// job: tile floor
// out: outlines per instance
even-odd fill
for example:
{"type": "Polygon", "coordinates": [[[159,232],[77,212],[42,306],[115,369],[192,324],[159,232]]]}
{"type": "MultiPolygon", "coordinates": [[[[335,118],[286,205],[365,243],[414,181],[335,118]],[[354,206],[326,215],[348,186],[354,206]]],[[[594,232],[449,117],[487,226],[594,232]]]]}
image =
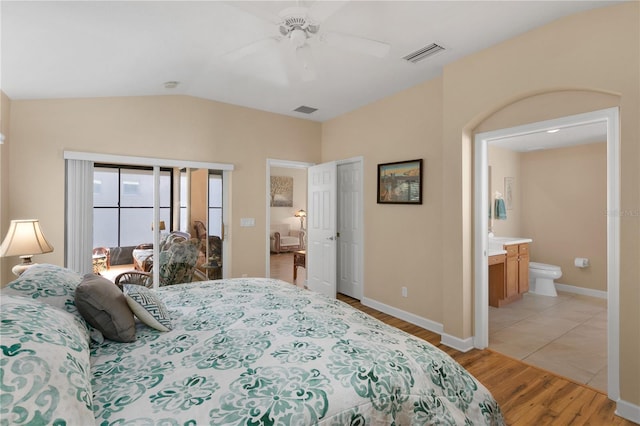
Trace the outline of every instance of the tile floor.
{"type": "Polygon", "coordinates": [[[489,307],[489,347],[497,352],[513,357],[605,392],[607,388],[607,300],[564,292],[559,292],[557,297],[542,296],[526,293],[522,300],[500,308],[489,307]]]}

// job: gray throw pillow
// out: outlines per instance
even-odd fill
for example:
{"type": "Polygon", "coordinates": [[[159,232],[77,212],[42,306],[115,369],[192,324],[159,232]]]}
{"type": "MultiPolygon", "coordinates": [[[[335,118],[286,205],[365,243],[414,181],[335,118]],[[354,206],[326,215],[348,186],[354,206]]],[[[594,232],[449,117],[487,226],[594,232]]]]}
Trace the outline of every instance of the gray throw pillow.
{"type": "Polygon", "coordinates": [[[100,331],[108,339],[120,342],[130,342],[135,341],[136,337],[135,319],[123,293],[114,283],[103,277],[87,273],[75,291],[75,303],[78,310],[85,320],[100,331]]]}

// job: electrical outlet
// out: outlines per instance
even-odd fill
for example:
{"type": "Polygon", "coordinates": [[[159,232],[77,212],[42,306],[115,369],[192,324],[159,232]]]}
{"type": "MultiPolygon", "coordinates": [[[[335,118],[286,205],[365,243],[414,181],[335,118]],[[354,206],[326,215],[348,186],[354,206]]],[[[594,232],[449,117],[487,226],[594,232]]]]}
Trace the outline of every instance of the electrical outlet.
{"type": "Polygon", "coordinates": [[[408,294],[407,287],[402,287],[402,296],[406,298],[407,296],[408,298],[408,294]]]}
{"type": "Polygon", "coordinates": [[[240,226],[243,227],[254,227],[255,225],[255,218],[241,218],[240,221],[240,226]]]}

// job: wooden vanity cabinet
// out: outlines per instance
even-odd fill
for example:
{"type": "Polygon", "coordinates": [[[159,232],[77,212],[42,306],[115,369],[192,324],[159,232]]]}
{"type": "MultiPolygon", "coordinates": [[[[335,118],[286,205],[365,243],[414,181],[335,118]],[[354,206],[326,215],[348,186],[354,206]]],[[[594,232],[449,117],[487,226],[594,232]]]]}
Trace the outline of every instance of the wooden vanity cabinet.
{"type": "Polygon", "coordinates": [[[529,291],[529,278],[528,274],[529,260],[529,243],[518,244],[504,245],[505,255],[491,256],[489,259],[489,302],[490,306],[499,307],[513,302],[522,298],[522,294],[529,291]]]}
{"type": "Polygon", "coordinates": [[[529,291],[529,276],[528,272],[529,264],[529,243],[518,244],[518,292],[521,294],[525,293],[529,291]]]}
{"type": "Polygon", "coordinates": [[[519,292],[518,282],[519,278],[518,259],[518,245],[508,245],[503,247],[506,251],[505,278],[505,298],[509,299],[510,298],[517,295],[519,292]]]}

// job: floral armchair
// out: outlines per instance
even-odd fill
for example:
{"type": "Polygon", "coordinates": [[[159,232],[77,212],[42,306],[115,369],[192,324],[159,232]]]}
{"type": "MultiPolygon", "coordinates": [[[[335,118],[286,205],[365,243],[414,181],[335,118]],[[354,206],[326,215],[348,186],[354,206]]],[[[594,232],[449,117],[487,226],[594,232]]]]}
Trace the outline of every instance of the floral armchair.
{"type": "Polygon", "coordinates": [[[188,283],[193,281],[196,274],[196,265],[201,253],[201,241],[197,239],[190,239],[190,235],[187,233],[175,231],[164,237],[160,243],[159,248],[159,262],[154,262],[152,257],[145,258],[143,265],[145,270],[129,271],[117,277],[120,283],[131,283],[152,286],[152,271],[155,264],[159,265],[159,286],[164,286],[182,283],[188,283]]]}
{"type": "Polygon", "coordinates": [[[200,253],[201,241],[196,239],[192,239],[184,241],[176,242],[172,244],[167,248],[159,253],[159,262],[160,268],[159,273],[160,281],[159,286],[164,286],[182,283],[188,283],[193,281],[197,263],[200,253]]]}
{"type": "MultiPolygon", "coordinates": [[[[149,243],[145,243],[137,246],[132,252],[134,268],[137,270],[145,272],[151,272],[153,265],[153,244],[149,243]]],[[[159,250],[162,251],[168,249],[173,243],[187,240],[191,237],[189,233],[178,231],[174,231],[165,235],[164,235],[160,243],[159,250]]]]}

